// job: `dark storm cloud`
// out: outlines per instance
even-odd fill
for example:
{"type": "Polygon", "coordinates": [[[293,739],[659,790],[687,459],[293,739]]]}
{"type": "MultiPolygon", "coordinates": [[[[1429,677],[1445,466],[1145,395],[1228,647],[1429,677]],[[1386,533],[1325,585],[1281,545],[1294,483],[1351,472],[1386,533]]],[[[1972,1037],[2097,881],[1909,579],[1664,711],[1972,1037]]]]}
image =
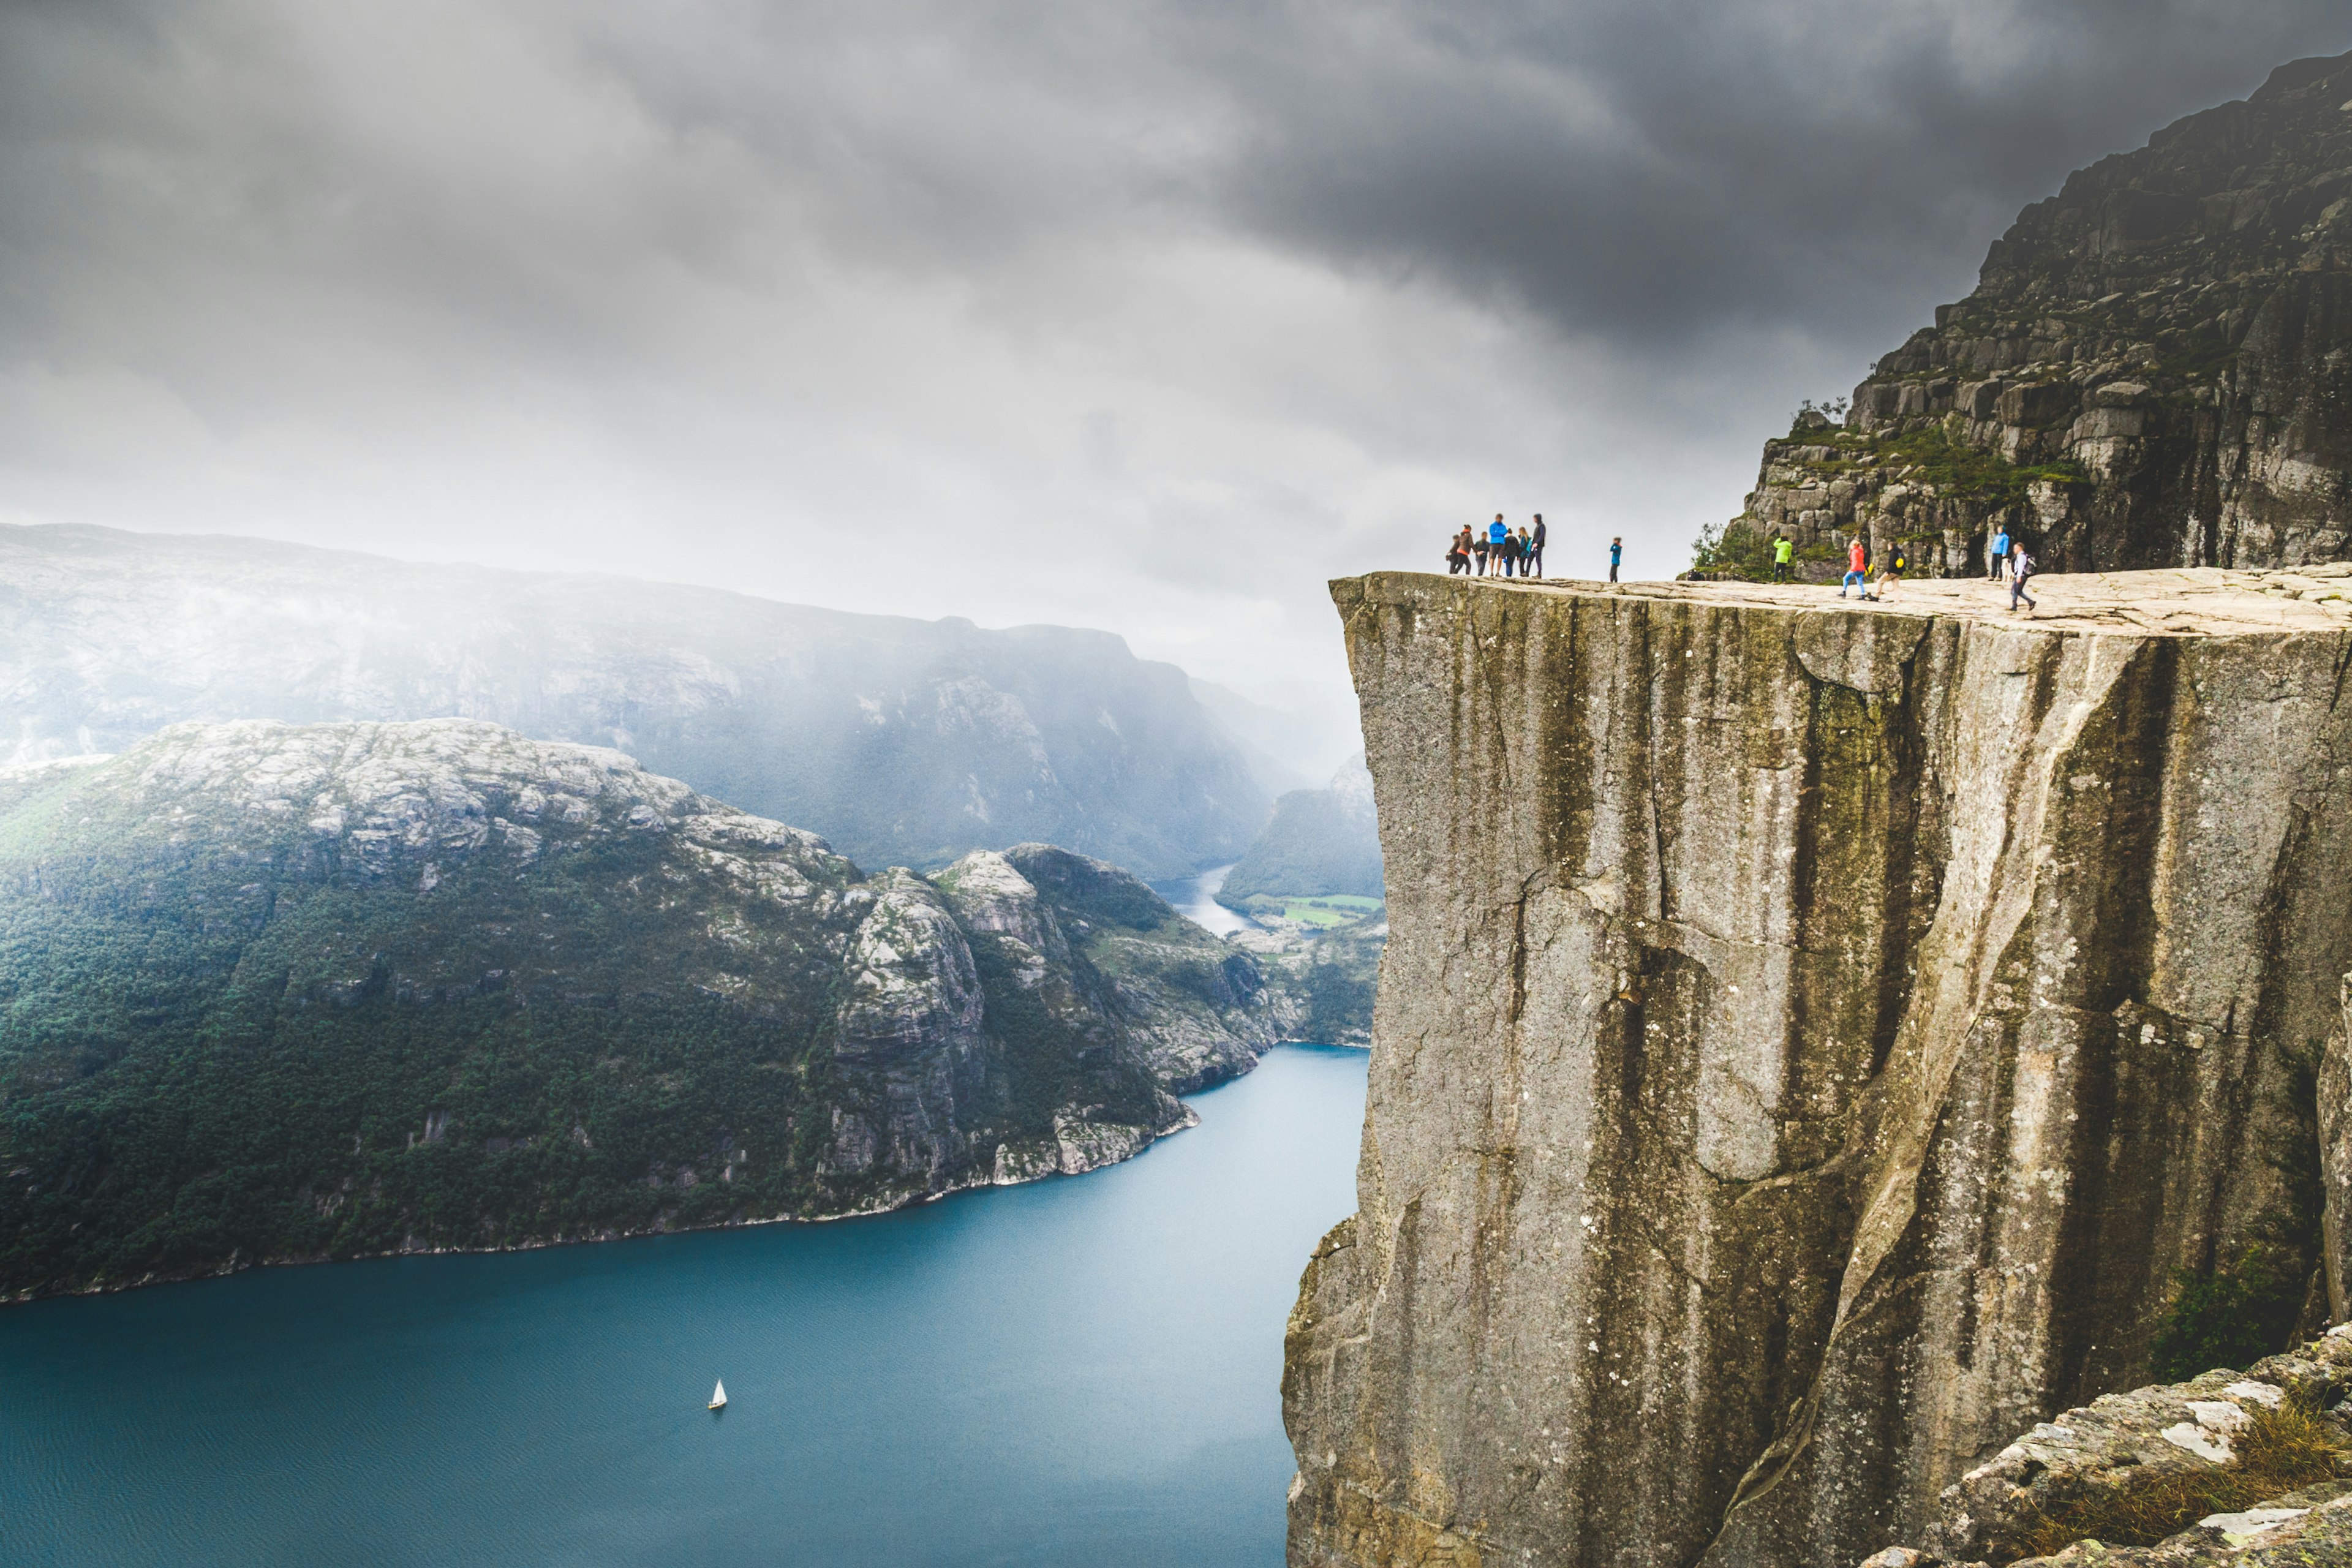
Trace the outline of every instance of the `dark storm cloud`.
{"type": "Polygon", "coordinates": [[[2352,46],[2352,26],[2339,5],[2127,0],[2073,5],[1640,4],[1377,7],[1341,27],[1296,26],[1281,47],[1224,56],[1248,102],[1254,139],[1225,187],[1245,221],[1348,265],[1385,265],[1507,297],[1561,324],[1635,340],[1682,338],[1727,318],[1830,324],[1843,311],[1924,317],[1924,293],[1975,260],[2023,202],[2054,188],[2071,168],[2134,145],[2177,115],[2245,94],[2285,58],[2352,46]]]}
{"type": "Polygon", "coordinates": [[[1626,533],[1636,575],[1676,571],[1697,528],[1736,510],[1762,436],[1801,395],[1834,394],[1971,280],[1987,242],[2070,169],[2254,86],[2285,58],[2352,47],[2342,0],[2118,0],[2073,5],[1937,0],[1307,5],[1210,0],[818,4],[587,0],[0,0],[0,516],[257,532],[404,553],[615,569],[866,608],[1107,625],[1227,680],[1339,668],[1321,580],[1339,571],[1429,560],[1429,541],[1467,516],[1545,510],[1566,557],[1626,533]]]}

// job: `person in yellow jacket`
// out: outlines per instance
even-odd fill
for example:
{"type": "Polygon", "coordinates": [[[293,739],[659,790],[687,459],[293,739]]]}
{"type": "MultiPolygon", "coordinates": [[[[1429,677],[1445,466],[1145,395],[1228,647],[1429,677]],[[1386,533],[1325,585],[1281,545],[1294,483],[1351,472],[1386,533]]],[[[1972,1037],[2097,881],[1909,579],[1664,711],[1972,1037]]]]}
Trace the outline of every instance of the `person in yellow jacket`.
{"type": "Polygon", "coordinates": [[[1790,564],[1793,548],[1792,542],[1784,535],[1777,536],[1774,544],[1774,561],[1772,581],[1778,583],[1790,581],[1790,564]]]}

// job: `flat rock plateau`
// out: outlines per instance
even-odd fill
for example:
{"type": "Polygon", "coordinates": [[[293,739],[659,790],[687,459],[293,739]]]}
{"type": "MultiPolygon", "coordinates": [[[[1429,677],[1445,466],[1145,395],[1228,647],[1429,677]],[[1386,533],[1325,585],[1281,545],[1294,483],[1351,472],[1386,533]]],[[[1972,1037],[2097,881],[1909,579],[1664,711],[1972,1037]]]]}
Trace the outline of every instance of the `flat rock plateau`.
{"type": "Polygon", "coordinates": [[[2038,615],[1981,581],[1905,584],[1883,605],[1807,585],[1508,584],[1394,574],[1334,583],[1364,722],[1390,903],[1356,1212],[1316,1249],[1287,1331],[1284,1400],[1297,1459],[1288,1552],[1294,1566],[1521,1563],[1592,1568],[1845,1568],[1937,1523],[1939,1494],[2053,1413],[2147,1383],[2150,1341],[2179,1270],[2211,1268],[2284,1201],[2352,1156],[2332,1118],[2325,1162],[2309,1084],[2352,958],[2352,616],[2334,575],[2194,569],[2037,579],[2038,615]]]}

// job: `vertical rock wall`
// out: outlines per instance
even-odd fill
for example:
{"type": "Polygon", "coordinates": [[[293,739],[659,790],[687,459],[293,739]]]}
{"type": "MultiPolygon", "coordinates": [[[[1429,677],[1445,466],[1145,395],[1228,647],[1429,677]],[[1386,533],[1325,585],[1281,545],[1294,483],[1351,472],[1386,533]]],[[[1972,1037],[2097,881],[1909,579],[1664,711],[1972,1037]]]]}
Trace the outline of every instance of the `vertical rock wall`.
{"type": "Polygon", "coordinates": [[[2251,637],[2007,624],[1964,606],[1870,611],[1725,588],[1517,589],[1402,574],[1336,583],[1375,777],[1392,926],[1379,1001],[1358,1210],[1318,1247],[1288,1330],[1284,1405],[1297,1452],[1292,1563],[1847,1564],[1927,1518],[1937,1490],[2042,1414],[2145,1380],[2147,1342],[2173,1270],[2207,1265],[2272,1201],[2288,1047],[2327,1034],[2352,936],[2348,633],[2336,624],[2251,637]]]}

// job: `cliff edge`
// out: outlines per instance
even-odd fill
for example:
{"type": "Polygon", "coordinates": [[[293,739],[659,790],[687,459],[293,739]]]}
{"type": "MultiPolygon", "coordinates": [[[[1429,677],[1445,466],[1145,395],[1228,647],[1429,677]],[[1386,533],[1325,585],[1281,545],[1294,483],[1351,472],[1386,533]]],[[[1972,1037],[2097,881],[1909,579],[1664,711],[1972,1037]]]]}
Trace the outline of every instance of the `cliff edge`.
{"type": "Polygon", "coordinates": [[[2050,1413],[2147,1382],[2149,1342],[2177,1270],[2211,1268],[2273,1216],[2320,1160],[2307,1087],[2352,952],[2352,611],[2337,577],[2194,570],[2042,579],[2043,613],[2011,620],[2003,594],[1979,583],[1906,584],[1894,604],[1843,604],[1809,586],[1510,584],[1393,574],[1335,582],[1374,777],[1391,911],[1355,1214],[1318,1247],[1287,1331],[1284,1398],[1293,1446],[1292,1563],[1821,1564],[1842,1568],[1927,1526],[1940,1491],[2050,1413]]]}

